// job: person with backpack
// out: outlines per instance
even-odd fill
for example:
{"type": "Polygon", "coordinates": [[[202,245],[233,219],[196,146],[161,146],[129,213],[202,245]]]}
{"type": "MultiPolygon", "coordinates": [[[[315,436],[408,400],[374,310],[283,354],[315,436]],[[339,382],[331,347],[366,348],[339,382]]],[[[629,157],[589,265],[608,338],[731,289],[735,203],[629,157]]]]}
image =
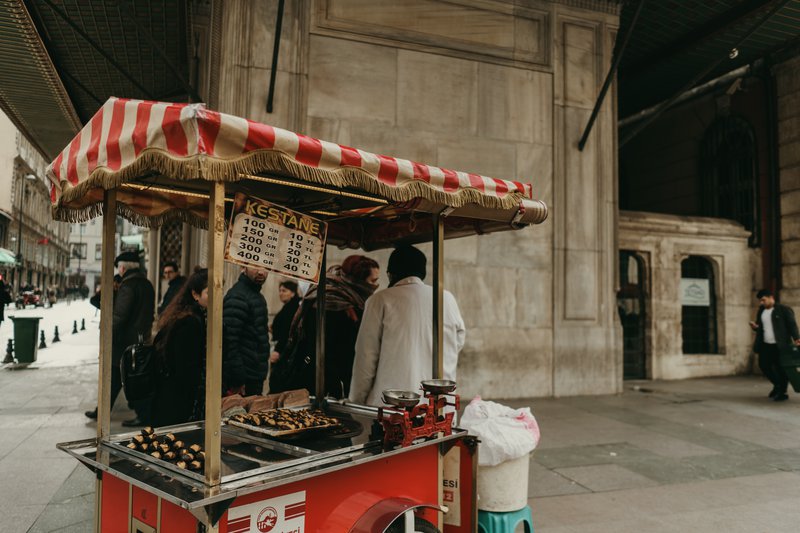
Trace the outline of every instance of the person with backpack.
{"type": "MultiPolygon", "coordinates": [[[[151,330],[155,308],[155,292],[153,286],[140,267],[138,252],[125,252],[117,256],[114,263],[122,277],[119,288],[114,297],[112,325],[113,332],[110,401],[111,409],[122,387],[120,363],[127,347],[138,343],[140,338],[147,342],[150,338],[151,330]]],[[[136,411],[137,417],[121,422],[124,427],[134,427],[146,425],[146,418],[150,408],[145,402],[132,404],[132,408],[136,411]]],[[[86,417],[97,419],[97,409],[85,412],[86,417]]]]}
{"type": "Polygon", "coordinates": [[[160,371],[152,404],[150,423],[155,426],[164,426],[204,419],[205,391],[206,330],[206,311],[208,303],[208,269],[198,269],[188,279],[175,295],[171,302],[163,311],[157,325],[157,332],[153,345],[160,364],[160,371]]]}

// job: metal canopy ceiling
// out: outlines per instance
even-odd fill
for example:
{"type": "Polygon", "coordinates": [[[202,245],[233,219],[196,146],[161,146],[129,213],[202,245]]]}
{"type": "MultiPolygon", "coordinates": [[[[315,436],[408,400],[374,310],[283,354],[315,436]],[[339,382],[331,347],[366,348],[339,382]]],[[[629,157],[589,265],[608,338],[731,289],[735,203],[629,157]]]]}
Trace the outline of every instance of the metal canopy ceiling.
{"type": "MultiPolygon", "coordinates": [[[[687,84],[696,79],[695,86],[797,43],[800,35],[800,0],[646,0],[627,47],[623,54],[619,69],[619,100],[620,118],[625,117],[665,100],[684,89],[688,89],[687,84]],[[731,59],[731,51],[735,46],[739,53],[731,59]]],[[[622,10],[619,35],[623,36],[630,28],[638,1],[625,2],[622,10]]]]}
{"type": "Polygon", "coordinates": [[[167,101],[195,101],[199,98],[189,84],[189,27],[188,0],[0,0],[0,102],[0,106],[23,133],[48,158],[53,158],[110,96],[123,95],[127,97],[167,101]]]}
{"type": "Polygon", "coordinates": [[[81,119],[85,123],[111,95],[162,101],[186,100],[189,92],[186,81],[189,77],[187,0],[123,0],[107,1],[85,0],[24,0],[46,48],[81,119]]]}
{"type": "Polygon", "coordinates": [[[81,127],[81,123],[41,42],[24,6],[20,0],[0,0],[0,88],[0,107],[39,151],[48,156],[57,154],[81,127]]]}

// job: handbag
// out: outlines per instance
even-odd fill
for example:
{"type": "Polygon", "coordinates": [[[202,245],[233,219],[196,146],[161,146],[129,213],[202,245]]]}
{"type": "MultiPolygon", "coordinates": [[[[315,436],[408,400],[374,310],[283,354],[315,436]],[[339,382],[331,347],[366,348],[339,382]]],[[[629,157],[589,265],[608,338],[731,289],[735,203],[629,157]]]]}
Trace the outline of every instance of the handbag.
{"type": "Polygon", "coordinates": [[[127,400],[133,402],[152,398],[155,394],[159,380],[164,372],[164,366],[153,344],[145,343],[140,333],[138,342],[127,347],[123,353],[120,363],[120,372],[123,389],[127,400]]]}

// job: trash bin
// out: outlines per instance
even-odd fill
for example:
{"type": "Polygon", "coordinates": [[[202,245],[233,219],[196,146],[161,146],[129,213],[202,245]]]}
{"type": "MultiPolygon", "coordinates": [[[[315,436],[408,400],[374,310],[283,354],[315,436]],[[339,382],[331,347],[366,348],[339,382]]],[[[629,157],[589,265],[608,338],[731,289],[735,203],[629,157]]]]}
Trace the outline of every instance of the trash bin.
{"type": "Polygon", "coordinates": [[[530,456],[526,454],[524,456],[506,461],[494,466],[479,466],[478,471],[477,491],[478,495],[478,508],[483,511],[500,512],[509,512],[521,509],[527,505],[528,495],[529,467],[530,456]]]}
{"type": "Polygon", "coordinates": [[[477,480],[478,510],[501,513],[517,511],[527,506],[530,453],[536,448],[539,441],[540,434],[538,425],[529,408],[514,409],[491,401],[484,401],[477,397],[466,407],[461,420],[461,427],[480,439],[478,475],[477,480]]]}
{"type": "Polygon", "coordinates": [[[36,361],[38,349],[38,324],[42,317],[20,317],[8,316],[14,322],[14,347],[15,357],[18,363],[32,363],[36,361]]]}

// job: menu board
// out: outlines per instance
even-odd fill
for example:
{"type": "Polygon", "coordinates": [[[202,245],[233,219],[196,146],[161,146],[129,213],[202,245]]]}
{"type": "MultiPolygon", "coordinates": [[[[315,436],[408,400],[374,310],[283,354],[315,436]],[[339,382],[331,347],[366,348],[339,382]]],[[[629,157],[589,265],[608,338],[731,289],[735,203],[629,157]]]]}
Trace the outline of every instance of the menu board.
{"type": "Polygon", "coordinates": [[[237,192],[235,199],[229,227],[224,259],[230,262],[255,268],[261,268],[284,276],[314,283],[318,283],[328,224],[322,221],[278,205],[237,192]]]}

